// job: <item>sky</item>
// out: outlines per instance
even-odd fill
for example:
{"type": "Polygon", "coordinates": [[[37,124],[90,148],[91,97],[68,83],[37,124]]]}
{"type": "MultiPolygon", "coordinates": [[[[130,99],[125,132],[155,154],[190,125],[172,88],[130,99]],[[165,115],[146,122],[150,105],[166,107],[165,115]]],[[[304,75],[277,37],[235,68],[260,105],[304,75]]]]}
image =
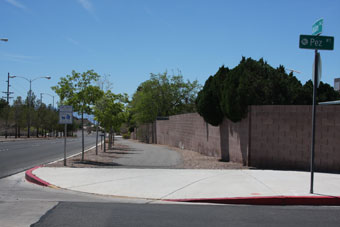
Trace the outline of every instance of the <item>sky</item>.
{"type": "MultiPolygon", "coordinates": [[[[33,79],[44,76],[51,76],[50,80],[42,78],[32,82],[32,90],[39,98],[41,93],[54,94],[56,102],[59,98],[50,88],[59,82],[61,77],[71,74],[72,70],[83,72],[91,69],[103,76],[107,75],[115,93],[126,93],[131,97],[140,83],[149,79],[151,73],[162,73],[166,71],[170,74],[176,74],[180,71],[185,80],[197,80],[203,85],[208,77],[215,74],[219,67],[223,65],[230,68],[237,66],[243,56],[258,60],[262,58],[275,68],[280,65],[302,72],[293,74],[303,83],[312,78],[312,68],[314,56],[313,50],[299,49],[299,34],[312,34],[312,24],[320,18],[324,19],[323,31],[322,35],[335,37],[334,51],[321,51],[322,67],[322,81],[334,86],[334,78],[340,77],[340,57],[338,36],[340,38],[340,1],[336,0],[287,0],[283,1],[263,0],[241,0],[237,1],[219,0],[55,0],[0,0],[0,38],[8,38],[8,42],[0,42],[0,92],[7,90],[7,74],[33,79]]],[[[26,97],[29,87],[29,82],[19,77],[10,79],[10,90],[14,98],[18,96],[26,97]]],[[[52,97],[43,94],[43,103],[52,104],[52,97]]]]}

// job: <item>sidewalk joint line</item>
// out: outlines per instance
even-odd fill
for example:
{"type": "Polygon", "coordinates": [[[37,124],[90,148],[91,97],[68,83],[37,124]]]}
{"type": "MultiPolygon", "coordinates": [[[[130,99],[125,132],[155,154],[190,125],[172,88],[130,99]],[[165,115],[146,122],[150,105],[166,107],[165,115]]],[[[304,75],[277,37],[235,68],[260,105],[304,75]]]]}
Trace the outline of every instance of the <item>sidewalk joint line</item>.
{"type": "Polygon", "coordinates": [[[217,176],[224,175],[224,172],[223,174],[219,174],[211,176],[206,177],[192,182],[180,188],[175,190],[175,191],[169,193],[161,197],[160,200],[164,199],[166,197],[179,191],[192,185],[201,181],[205,180],[209,178],[212,178],[217,176]]]}
{"type": "Polygon", "coordinates": [[[271,188],[265,184],[265,183],[258,179],[254,176],[250,174],[245,171],[241,171],[243,172],[247,175],[254,179],[264,186],[268,189],[273,193],[278,194],[276,195],[280,195],[281,194],[275,191],[271,188]]]}

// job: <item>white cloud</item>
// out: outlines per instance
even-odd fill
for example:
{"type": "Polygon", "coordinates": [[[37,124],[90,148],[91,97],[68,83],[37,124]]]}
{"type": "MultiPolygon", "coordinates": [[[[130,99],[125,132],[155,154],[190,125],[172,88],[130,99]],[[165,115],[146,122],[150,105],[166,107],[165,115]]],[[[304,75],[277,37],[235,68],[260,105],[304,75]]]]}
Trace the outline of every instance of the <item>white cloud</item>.
{"type": "Polygon", "coordinates": [[[27,9],[26,6],[25,6],[16,0],[6,0],[8,3],[18,8],[25,10],[27,9]]]}
{"type": "Polygon", "coordinates": [[[93,53],[93,51],[80,43],[80,42],[72,38],[67,36],[63,36],[63,38],[64,38],[70,43],[84,51],[88,52],[89,53],[93,53]]]}
{"type": "Polygon", "coordinates": [[[25,63],[33,63],[40,57],[35,56],[31,56],[18,54],[4,53],[0,53],[0,58],[3,60],[18,62],[25,63]]]}
{"type": "Polygon", "coordinates": [[[67,40],[68,41],[73,44],[77,46],[80,46],[80,43],[77,41],[69,37],[65,37],[67,40]]]}
{"type": "Polygon", "coordinates": [[[77,0],[80,5],[87,11],[98,21],[98,17],[95,15],[94,8],[90,0],[77,0]]]}
{"type": "Polygon", "coordinates": [[[84,9],[91,13],[93,13],[93,8],[92,3],[88,0],[78,0],[78,1],[82,6],[84,9]]]}
{"type": "Polygon", "coordinates": [[[22,55],[14,54],[13,54],[3,54],[4,57],[13,58],[11,59],[26,60],[32,60],[37,58],[33,56],[22,55]]]}

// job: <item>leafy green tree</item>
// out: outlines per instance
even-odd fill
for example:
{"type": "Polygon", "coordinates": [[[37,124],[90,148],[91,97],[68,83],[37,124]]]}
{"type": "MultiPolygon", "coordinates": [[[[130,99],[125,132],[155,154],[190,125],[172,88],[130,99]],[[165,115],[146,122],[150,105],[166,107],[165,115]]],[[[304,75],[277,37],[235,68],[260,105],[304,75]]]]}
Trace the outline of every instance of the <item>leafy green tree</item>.
{"type": "Polygon", "coordinates": [[[220,105],[222,97],[221,93],[223,89],[223,83],[227,76],[229,69],[222,66],[214,76],[210,76],[206,82],[202,90],[198,93],[196,101],[197,112],[204,117],[204,120],[212,125],[216,126],[220,124],[223,120],[224,116],[220,105]]]}
{"type": "Polygon", "coordinates": [[[81,116],[82,140],[82,161],[84,161],[84,114],[92,114],[92,107],[96,102],[103,94],[102,90],[98,86],[92,85],[101,77],[91,69],[87,71],[82,73],[75,72],[77,71],[72,71],[72,74],[61,78],[57,86],[53,86],[52,88],[58,95],[60,99],[61,104],[69,105],[73,106],[74,111],[78,112],[81,116]]]}
{"type": "MultiPolygon", "coordinates": [[[[0,99],[0,123],[1,129],[5,129],[6,126],[7,128],[8,114],[9,110],[9,106],[6,100],[2,99],[0,99]]],[[[6,133],[6,137],[7,139],[7,135],[6,133]]],[[[7,133],[7,130],[6,131],[7,133]]]]}
{"type": "Polygon", "coordinates": [[[101,126],[105,128],[105,130],[110,132],[109,148],[111,149],[114,136],[113,137],[114,131],[119,131],[121,126],[127,119],[126,107],[123,103],[127,103],[128,99],[127,95],[115,94],[108,90],[96,103],[94,110],[95,120],[99,122],[101,126]]]}
{"type": "Polygon", "coordinates": [[[182,75],[177,75],[169,76],[166,72],[162,74],[151,74],[150,79],[140,84],[133,96],[130,106],[134,121],[140,124],[154,121],[157,116],[167,116],[177,114],[192,112],[196,112],[195,101],[199,89],[201,88],[197,80],[190,82],[189,80],[185,82],[182,75]]]}
{"type": "Polygon", "coordinates": [[[15,135],[16,139],[18,137],[20,138],[21,133],[21,129],[25,127],[27,118],[26,119],[27,113],[27,107],[20,96],[19,96],[14,100],[13,105],[14,118],[15,128],[15,135]]]}
{"type": "Polygon", "coordinates": [[[35,112],[34,110],[37,104],[36,99],[36,95],[32,92],[28,91],[27,94],[26,101],[25,99],[26,108],[25,106],[26,111],[25,111],[27,115],[27,137],[29,138],[31,135],[32,121],[34,121],[35,116],[35,112]]]}
{"type": "Polygon", "coordinates": [[[6,107],[8,106],[7,101],[1,98],[0,101],[0,112],[2,118],[3,116],[2,115],[6,107]]]}
{"type": "MultiPolygon", "coordinates": [[[[317,103],[320,102],[339,100],[340,100],[340,93],[334,90],[335,89],[328,84],[321,81],[317,90],[317,100],[316,98],[317,103]]],[[[312,105],[313,99],[313,84],[312,80],[308,80],[303,86],[301,94],[301,104],[312,105]]]]}

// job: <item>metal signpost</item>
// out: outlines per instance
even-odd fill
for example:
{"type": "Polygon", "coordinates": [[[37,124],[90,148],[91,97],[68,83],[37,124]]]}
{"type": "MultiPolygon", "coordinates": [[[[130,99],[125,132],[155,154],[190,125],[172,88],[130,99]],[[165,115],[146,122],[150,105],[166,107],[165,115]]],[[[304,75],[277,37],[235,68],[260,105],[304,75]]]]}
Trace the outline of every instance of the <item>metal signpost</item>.
{"type": "Polygon", "coordinates": [[[311,177],[310,194],[314,193],[313,187],[314,185],[314,166],[315,132],[315,126],[316,110],[316,106],[317,88],[319,84],[321,77],[321,60],[320,53],[318,53],[318,50],[334,50],[334,37],[326,36],[318,36],[322,33],[323,25],[323,19],[320,19],[314,23],[312,27],[312,35],[300,35],[299,48],[306,49],[315,49],[315,56],[313,68],[313,97],[312,120],[312,130],[311,153],[311,160],[310,165],[311,177]]]}
{"type": "Polygon", "coordinates": [[[64,144],[64,166],[66,166],[66,147],[67,129],[67,124],[72,124],[73,122],[73,107],[71,106],[66,106],[64,105],[59,107],[59,124],[64,124],[65,126],[64,144]]]}

